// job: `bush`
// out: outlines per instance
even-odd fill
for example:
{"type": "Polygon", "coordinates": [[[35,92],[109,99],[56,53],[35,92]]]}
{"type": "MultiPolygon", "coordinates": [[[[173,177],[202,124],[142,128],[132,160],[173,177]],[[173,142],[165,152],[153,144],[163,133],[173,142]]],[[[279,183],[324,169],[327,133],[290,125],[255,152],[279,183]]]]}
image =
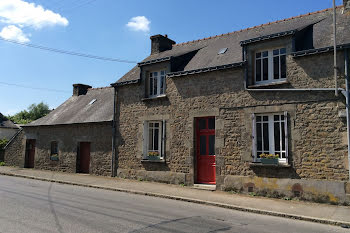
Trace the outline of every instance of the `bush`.
{"type": "Polygon", "coordinates": [[[0,162],[0,166],[5,166],[5,162],[0,162]]]}
{"type": "Polygon", "coordinates": [[[0,140],[0,150],[3,149],[8,142],[9,141],[5,138],[1,139],[0,140]]]}

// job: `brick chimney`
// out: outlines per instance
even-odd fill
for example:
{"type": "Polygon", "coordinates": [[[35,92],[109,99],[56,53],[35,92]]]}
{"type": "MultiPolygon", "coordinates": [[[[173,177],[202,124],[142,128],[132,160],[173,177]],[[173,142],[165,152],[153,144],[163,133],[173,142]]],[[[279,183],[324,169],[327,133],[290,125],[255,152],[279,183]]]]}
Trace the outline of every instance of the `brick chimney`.
{"type": "Polygon", "coordinates": [[[345,13],[349,13],[350,11],[350,0],[343,0],[343,5],[344,9],[343,10],[343,15],[345,13]]]}
{"type": "Polygon", "coordinates": [[[92,88],[91,86],[83,84],[73,84],[73,96],[77,96],[84,95],[87,93],[88,88],[92,88]]]}
{"type": "Polygon", "coordinates": [[[154,54],[168,50],[171,50],[173,44],[176,44],[176,42],[168,38],[168,36],[166,35],[164,36],[159,34],[150,37],[151,41],[151,54],[154,54]]]}

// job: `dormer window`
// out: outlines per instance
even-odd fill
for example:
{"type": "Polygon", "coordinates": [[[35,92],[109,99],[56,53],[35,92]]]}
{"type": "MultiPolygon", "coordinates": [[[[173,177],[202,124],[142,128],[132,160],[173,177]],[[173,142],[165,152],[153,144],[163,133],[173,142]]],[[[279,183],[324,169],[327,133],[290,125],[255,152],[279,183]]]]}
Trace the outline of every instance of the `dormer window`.
{"type": "Polygon", "coordinates": [[[286,48],[281,48],[277,49],[255,52],[255,84],[261,84],[282,81],[286,78],[286,48]]]}
{"type": "Polygon", "coordinates": [[[165,79],[166,71],[164,70],[160,71],[150,72],[149,75],[149,97],[155,97],[160,96],[165,94],[165,87],[166,81],[165,79]]]}

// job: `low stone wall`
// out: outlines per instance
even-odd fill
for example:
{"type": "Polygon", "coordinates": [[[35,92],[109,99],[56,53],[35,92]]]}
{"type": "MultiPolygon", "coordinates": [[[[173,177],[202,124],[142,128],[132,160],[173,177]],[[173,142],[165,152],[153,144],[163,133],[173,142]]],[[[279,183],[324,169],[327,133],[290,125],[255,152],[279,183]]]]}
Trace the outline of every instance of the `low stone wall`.
{"type": "Polygon", "coordinates": [[[176,184],[187,184],[186,181],[186,175],[185,173],[181,173],[166,171],[156,171],[136,170],[122,169],[118,169],[117,172],[117,176],[121,178],[135,179],[139,180],[150,181],[165,183],[176,184]]]}
{"type": "Polygon", "coordinates": [[[219,188],[226,191],[233,191],[245,193],[253,193],[257,195],[280,198],[286,197],[291,198],[295,197],[300,199],[323,203],[331,203],[338,204],[349,203],[350,199],[348,191],[350,191],[350,184],[344,181],[315,180],[311,179],[289,179],[260,177],[236,176],[229,175],[224,178],[224,184],[219,188]]]}

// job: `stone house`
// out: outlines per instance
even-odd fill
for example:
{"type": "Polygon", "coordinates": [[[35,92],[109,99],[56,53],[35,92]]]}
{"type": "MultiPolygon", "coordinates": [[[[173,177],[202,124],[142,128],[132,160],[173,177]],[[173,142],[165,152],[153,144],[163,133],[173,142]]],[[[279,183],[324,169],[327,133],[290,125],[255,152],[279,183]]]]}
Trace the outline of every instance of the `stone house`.
{"type": "MultiPolygon", "coordinates": [[[[332,20],[332,8],[203,39],[177,44],[167,36],[157,35],[151,37],[151,54],[111,86],[116,90],[116,147],[117,175],[121,177],[199,186],[203,184],[214,189],[231,190],[246,192],[276,193],[289,196],[299,196],[308,199],[342,202],[347,200],[348,180],[347,136],[346,117],[344,119],[345,99],[341,91],[336,95],[333,75],[332,20]],[[262,164],[262,154],[272,154],[278,156],[278,164],[262,164]]],[[[345,88],[344,74],[345,50],[350,47],[350,12],[342,6],[337,8],[337,31],[338,87],[345,88]]]]}
{"type": "Polygon", "coordinates": [[[73,84],[73,95],[61,105],[44,117],[23,126],[23,130],[7,145],[5,153],[5,161],[7,165],[57,171],[87,173],[97,175],[111,175],[112,141],[112,126],[114,97],[114,91],[112,87],[102,88],[91,88],[91,86],[80,84],[73,84]]]}

